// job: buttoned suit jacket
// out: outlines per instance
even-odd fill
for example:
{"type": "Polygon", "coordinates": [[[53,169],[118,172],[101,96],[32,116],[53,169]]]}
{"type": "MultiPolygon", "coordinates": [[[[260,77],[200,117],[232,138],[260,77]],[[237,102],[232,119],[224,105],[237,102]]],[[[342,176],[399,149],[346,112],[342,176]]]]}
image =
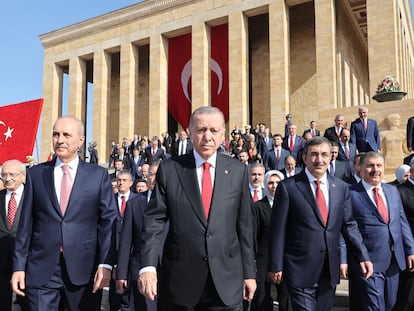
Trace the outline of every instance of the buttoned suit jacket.
{"type": "Polygon", "coordinates": [[[60,250],[63,245],[66,266],[68,275],[71,282],[76,285],[84,285],[89,283],[92,278],[98,264],[106,264],[113,265],[115,261],[115,243],[114,226],[116,218],[116,205],[108,175],[107,170],[101,167],[80,160],[66,211],[63,217],[58,201],[54,185],[54,172],[55,160],[34,166],[28,170],[21,216],[16,239],[13,267],[13,271],[26,271],[26,286],[38,287],[47,284],[52,276],[60,255],[60,250]]]}
{"type": "Polygon", "coordinates": [[[343,149],[341,144],[339,142],[338,147],[338,155],[337,160],[342,161],[346,161],[352,166],[354,160],[357,153],[356,146],[356,145],[352,143],[348,143],[350,156],[349,159],[346,156],[344,149],[343,149]]]}
{"type": "Polygon", "coordinates": [[[118,254],[117,277],[118,280],[137,280],[140,267],[141,243],[141,238],[142,232],[144,211],[147,205],[147,200],[145,195],[138,194],[128,200],[124,216],[124,220],[121,233],[118,254]]]}
{"type": "Polygon", "coordinates": [[[275,154],[275,150],[274,148],[265,153],[265,155],[263,161],[266,171],[271,170],[280,170],[284,168],[284,162],[286,158],[286,157],[290,155],[289,151],[281,147],[280,158],[278,161],[275,154]]]}
{"type": "Polygon", "coordinates": [[[291,152],[289,146],[289,136],[284,137],[283,140],[282,147],[286,149],[287,150],[289,150],[291,154],[295,159],[298,163],[298,153],[300,153],[304,147],[305,141],[304,143],[304,139],[301,136],[297,135],[296,135],[294,144],[293,149],[291,152]]]}
{"type": "Polygon", "coordinates": [[[169,220],[169,228],[164,246],[161,268],[160,295],[170,303],[185,306],[194,306],[200,301],[209,272],[223,304],[234,305],[242,301],[243,289],[243,279],[255,278],[252,213],[251,208],[252,201],[248,185],[247,167],[239,161],[221,153],[217,153],[213,191],[209,216],[207,221],[203,208],[193,153],[178,157],[176,161],[169,159],[161,163],[158,169],[155,188],[144,214],[144,228],[142,237],[141,266],[157,266],[160,245],[164,238],[164,225],[169,220]]]}
{"type": "Polygon", "coordinates": [[[367,131],[365,131],[363,123],[360,118],[358,118],[352,122],[350,130],[351,136],[351,142],[355,144],[359,152],[366,152],[371,150],[377,153],[381,148],[381,144],[379,132],[376,120],[371,119],[367,119],[367,131]]]}
{"type": "Polygon", "coordinates": [[[357,223],[353,220],[351,202],[349,194],[348,185],[339,179],[328,175],[329,207],[329,213],[326,228],[323,221],[307,176],[304,172],[279,183],[275,196],[269,228],[269,270],[274,272],[283,271],[283,276],[287,283],[294,287],[311,287],[318,282],[326,258],[329,263],[330,283],[333,288],[339,283],[340,249],[340,232],[347,241],[352,241],[358,251],[358,258],[362,261],[369,260],[368,252],[362,242],[362,238],[358,230],[357,223]]]}
{"type": "Polygon", "coordinates": [[[412,117],[410,117],[407,122],[406,132],[407,142],[407,148],[413,148],[414,150],[414,116],[412,117]]]}
{"type": "MultiPolygon", "coordinates": [[[[116,250],[118,250],[120,241],[121,232],[125,218],[125,213],[124,211],[124,215],[121,215],[120,207],[118,204],[118,194],[120,195],[122,194],[118,193],[114,195],[114,199],[117,205],[117,209],[116,226],[116,250]]],[[[127,201],[128,203],[128,201],[136,196],[138,196],[138,194],[131,191],[130,192],[129,197],[127,201]]]]}
{"type": "Polygon", "coordinates": [[[149,147],[147,147],[142,155],[141,160],[141,166],[146,163],[150,165],[154,162],[161,160],[165,160],[166,158],[164,151],[160,148],[157,148],[157,150],[154,156],[152,154],[152,149],[150,145],[149,147]]]}
{"type": "MultiPolygon", "coordinates": [[[[378,211],[376,206],[369,197],[361,181],[349,187],[353,211],[353,217],[357,222],[365,244],[369,252],[369,256],[373,264],[374,272],[385,272],[390,265],[393,253],[400,269],[405,271],[406,265],[406,256],[410,255],[414,255],[414,240],[401,201],[397,188],[394,186],[383,183],[381,185],[383,189],[389,213],[389,224],[386,223],[378,211]]],[[[355,253],[352,247],[348,247],[348,257],[350,268],[354,270],[359,269],[359,264],[355,258],[355,253]]]]}
{"type": "Polygon", "coordinates": [[[327,128],[324,133],[324,137],[325,137],[331,141],[334,141],[338,143],[339,145],[339,141],[340,141],[335,129],[335,126],[333,126],[328,128],[327,128]]]}

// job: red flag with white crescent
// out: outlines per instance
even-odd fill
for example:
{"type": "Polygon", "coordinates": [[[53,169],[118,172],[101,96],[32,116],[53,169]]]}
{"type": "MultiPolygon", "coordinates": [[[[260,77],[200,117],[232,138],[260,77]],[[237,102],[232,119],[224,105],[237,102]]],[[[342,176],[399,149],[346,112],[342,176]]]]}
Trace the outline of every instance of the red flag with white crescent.
{"type": "Polygon", "coordinates": [[[179,124],[185,129],[187,128],[191,112],[191,37],[191,33],[190,33],[168,39],[168,108],[170,113],[179,124]]]}
{"type": "Polygon", "coordinates": [[[32,155],[42,108],[43,103],[43,99],[39,99],[0,107],[0,165],[7,160],[12,159],[17,159],[24,163],[26,162],[26,156],[30,156],[32,155]]]}
{"type": "MultiPolygon", "coordinates": [[[[168,44],[168,108],[170,113],[174,118],[184,129],[187,128],[192,109],[191,106],[191,78],[192,74],[191,51],[191,33],[186,34],[169,39],[168,44]]],[[[223,113],[226,121],[228,120],[229,112],[229,92],[228,69],[228,24],[211,27],[211,57],[210,61],[211,79],[211,100],[212,106],[219,108],[223,113]]]]}
{"type": "Polygon", "coordinates": [[[210,35],[211,41],[211,58],[210,62],[211,74],[211,102],[212,106],[219,108],[223,113],[226,121],[228,121],[229,113],[229,95],[228,62],[229,58],[228,45],[228,24],[223,24],[221,25],[212,27],[210,35]]]}

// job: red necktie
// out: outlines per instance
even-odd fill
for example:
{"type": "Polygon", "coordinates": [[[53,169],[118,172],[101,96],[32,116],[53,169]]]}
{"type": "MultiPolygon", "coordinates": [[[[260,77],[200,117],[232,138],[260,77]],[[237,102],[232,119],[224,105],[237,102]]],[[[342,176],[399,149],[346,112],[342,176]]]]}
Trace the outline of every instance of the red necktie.
{"type": "Polygon", "coordinates": [[[125,211],[126,205],[126,199],[124,195],[122,195],[121,198],[121,208],[120,213],[122,218],[123,216],[125,211]]]}
{"type": "Polygon", "coordinates": [[[374,196],[377,207],[378,210],[381,215],[385,221],[387,224],[389,220],[388,214],[388,211],[382,198],[378,191],[379,189],[375,187],[374,189],[373,187],[374,196]]]}
{"type": "Polygon", "coordinates": [[[152,156],[155,156],[155,149],[152,149],[152,156]]]}
{"type": "Polygon", "coordinates": [[[12,192],[11,195],[8,205],[7,222],[8,227],[10,230],[13,225],[15,217],[17,210],[17,203],[15,197],[15,192],[12,192]]]}
{"type": "Polygon", "coordinates": [[[328,211],[325,198],[323,193],[321,189],[320,190],[320,185],[321,181],[319,180],[317,180],[315,181],[316,185],[316,192],[315,190],[316,197],[316,201],[321,215],[325,225],[327,224],[328,215],[328,211]]]}
{"type": "Polygon", "coordinates": [[[258,190],[256,189],[254,189],[253,201],[255,202],[258,201],[258,190]]]}
{"type": "Polygon", "coordinates": [[[62,215],[64,215],[66,211],[71,191],[72,187],[72,180],[69,171],[69,165],[65,164],[66,165],[62,165],[63,174],[61,182],[60,204],[62,215]]]}
{"type": "Polygon", "coordinates": [[[211,164],[208,162],[204,162],[203,165],[202,186],[202,200],[205,213],[206,217],[206,219],[208,219],[211,201],[212,195],[212,185],[210,171],[211,164]]]}
{"type": "Polygon", "coordinates": [[[294,144],[293,143],[293,136],[290,136],[290,139],[289,148],[291,152],[293,149],[294,144]]]}

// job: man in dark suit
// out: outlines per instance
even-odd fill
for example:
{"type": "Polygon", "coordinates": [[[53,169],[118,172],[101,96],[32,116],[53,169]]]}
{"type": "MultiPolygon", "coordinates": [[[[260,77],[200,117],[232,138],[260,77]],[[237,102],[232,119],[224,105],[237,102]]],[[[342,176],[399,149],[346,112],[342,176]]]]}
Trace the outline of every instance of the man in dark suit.
{"type": "MultiPolygon", "coordinates": [[[[121,232],[125,218],[124,216],[127,202],[139,194],[129,191],[133,183],[132,181],[132,177],[129,171],[123,170],[119,172],[117,178],[117,185],[118,191],[115,195],[115,199],[117,203],[118,209],[116,224],[116,250],[118,251],[120,243],[120,238],[121,232]]],[[[130,293],[128,292],[124,294],[117,292],[116,285],[116,268],[113,269],[112,277],[110,282],[109,295],[109,301],[110,309],[115,311],[120,309],[125,310],[130,307],[130,293]]]]}
{"type": "Polygon", "coordinates": [[[331,148],[331,159],[328,171],[331,176],[334,176],[342,180],[348,179],[351,174],[349,165],[345,162],[339,161],[337,160],[339,152],[339,148],[336,142],[331,142],[332,147],[331,148]]]}
{"type": "Polygon", "coordinates": [[[173,159],[181,155],[187,154],[193,151],[193,146],[190,139],[188,139],[186,131],[182,130],[179,135],[179,139],[174,143],[171,151],[173,159]]]}
{"type": "MultiPolygon", "coordinates": [[[[125,147],[120,147],[118,151],[117,159],[122,161],[123,165],[123,169],[128,170],[129,170],[131,165],[130,160],[130,155],[127,153],[126,152],[125,147]]],[[[131,152],[132,154],[132,149],[131,152]]]]}
{"type": "Polygon", "coordinates": [[[391,310],[396,302],[398,284],[400,271],[408,268],[410,272],[414,272],[414,241],[411,230],[406,218],[399,194],[396,187],[382,182],[384,175],[384,159],[382,155],[371,151],[360,155],[360,170],[362,181],[349,187],[352,204],[353,216],[357,222],[362,234],[364,244],[368,246],[369,256],[373,263],[374,271],[372,276],[368,279],[362,280],[357,272],[359,266],[357,253],[352,247],[348,247],[348,269],[351,292],[350,298],[351,305],[366,310],[391,310]]]}
{"type": "Polygon", "coordinates": [[[284,177],[285,179],[293,176],[299,174],[302,170],[301,168],[296,166],[296,161],[293,156],[290,155],[286,157],[284,163],[284,168],[279,171],[284,175],[284,177]]]}
{"type": "Polygon", "coordinates": [[[376,120],[368,119],[368,107],[359,107],[358,111],[359,113],[359,117],[351,123],[351,129],[350,127],[351,135],[351,142],[355,144],[357,148],[358,152],[366,152],[370,151],[379,152],[381,148],[381,144],[379,132],[376,120]]]}
{"type": "Polygon", "coordinates": [[[163,136],[162,146],[166,149],[165,150],[166,153],[171,155],[171,149],[173,145],[173,140],[171,136],[170,136],[168,132],[165,132],[163,136]]]}
{"type": "Polygon", "coordinates": [[[320,132],[316,127],[316,121],[311,121],[310,123],[310,127],[304,131],[303,136],[302,134],[303,139],[306,133],[310,133],[312,137],[316,136],[320,136],[320,132]]]}
{"type": "Polygon", "coordinates": [[[412,117],[410,117],[407,122],[406,133],[407,143],[407,147],[409,152],[412,152],[414,147],[414,116],[412,117]]]}
{"type": "Polygon", "coordinates": [[[58,119],[53,126],[53,148],[57,157],[52,161],[36,165],[28,171],[23,204],[19,227],[17,232],[13,265],[12,286],[14,293],[28,297],[31,310],[58,310],[60,299],[71,310],[98,310],[101,298],[101,289],[109,284],[111,270],[115,260],[113,227],[116,217],[116,206],[107,170],[79,159],[77,152],[84,142],[84,127],[81,121],[73,117],[66,116],[58,119]]]}
{"type": "Polygon", "coordinates": [[[298,160],[298,155],[302,150],[304,146],[304,139],[300,136],[297,135],[297,127],[295,124],[291,124],[288,128],[289,134],[288,136],[284,137],[282,147],[290,151],[291,154],[297,162],[298,160]]]}
{"type": "Polygon", "coordinates": [[[164,151],[160,148],[159,147],[159,141],[158,139],[155,135],[151,140],[150,145],[145,150],[141,158],[141,163],[143,164],[145,163],[150,164],[157,161],[163,160],[167,159],[166,158],[164,151]]]}
{"type": "Polygon", "coordinates": [[[327,128],[324,133],[324,137],[325,137],[331,141],[334,141],[339,143],[341,131],[342,131],[344,122],[344,118],[343,115],[339,114],[335,116],[334,122],[334,126],[327,128]]]}
{"type": "Polygon", "coordinates": [[[190,308],[197,310],[242,310],[242,299],[251,300],[256,289],[253,237],[253,226],[251,206],[252,202],[249,192],[248,184],[247,167],[240,162],[217,151],[224,138],[225,130],[224,116],[218,108],[205,106],[195,110],[190,118],[189,129],[194,148],[193,152],[173,160],[162,161],[158,169],[155,189],[144,215],[144,227],[142,236],[141,267],[138,286],[141,292],[152,300],[157,294],[157,275],[155,269],[158,261],[160,244],[163,240],[164,226],[168,220],[169,226],[163,253],[160,275],[159,296],[159,306],[162,311],[188,310],[190,308]]]}
{"type": "Polygon", "coordinates": [[[140,170],[141,160],[141,156],[139,155],[139,151],[138,149],[134,149],[132,152],[132,157],[131,155],[130,161],[131,165],[130,166],[130,170],[132,177],[133,181],[134,181],[139,178],[141,174],[140,170]]]}
{"type": "Polygon", "coordinates": [[[124,162],[120,159],[116,159],[114,162],[114,167],[115,169],[113,173],[109,174],[110,181],[111,180],[116,180],[117,177],[120,171],[124,170],[124,162]]]}
{"type": "Polygon", "coordinates": [[[357,153],[356,146],[356,145],[350,142],[350,131],[346,128],[342,129],[341,134],[339,145],[339,151],[337,160],[346,162],[351,166],[357,153]]]}
{"type": "Polygon", "coordinates": [[[263,163],[266,169],[266,171],[273,170],[280,170],[284,168],[284,162],[286,158],[286,157],[290,155],[290,152],[282,147],[282,144],[283,140],[281,134],[276,134],[274,135],[273,136],[273,148],[267,152],[266,152],[264,156],[263,163]]]}
{"type": "Polygon", "coordinates": [[[327,169],[331,156],[331,146],[329,141],[322,137],[314,137],[306,143],[303,154],[303,159],[306,167],[302,173],[280,183],[276,191],[269,228],[269,277],[275,282],[279,283],[283,278],[287,283],[294,310],[330,311],[332,304],[336,286],[339,282],[340,249],[340,233],[357,250],[358,257],[364,280],[372,274],[372,264],[369,260],[368,251],[362,242],[362,238],[356,223],[353,219],[349,195],[348,186],[340,180],[327,174],[327,169]]]}
{"type": "MultiPolygon", "coordinates": [[[[26,168],[23,163],[17,160],[8,160],[3,163],[1,174],[1,179],[4,183],[5,189],[0,191],[0,254],[0,290],[1,304],[0,309],[6,311],[12,311],[12,289],[10,285],[10,281],[12,273],[12,267],[15,239],[21,212],[24,193],[24,185],[26,174],[26,168]]],[[[25,297],[17,296],[16,303],[19,304],[22,310],[27,310],[26,301],[25,297]]]]}

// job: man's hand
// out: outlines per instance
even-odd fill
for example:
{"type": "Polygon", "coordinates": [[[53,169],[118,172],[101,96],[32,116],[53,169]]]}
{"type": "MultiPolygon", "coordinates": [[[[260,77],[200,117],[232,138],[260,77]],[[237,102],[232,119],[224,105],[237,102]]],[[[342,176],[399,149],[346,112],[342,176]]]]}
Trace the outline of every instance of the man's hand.
{"type": "Polygon", "coordinates": [[[348,278],[348,264],[340,264],[340,274],[341,278],[346,279],[348,278]]]}
{"type": "Polygon", "coordinates": [[[280,284],[282,280],[283,275],[282,271],[278,271],[280,272],[268,272],[268,277],[275,283],[280,284]]]}
{"type": "Polygon", "coordinates": [[[128,289],[128,281],[126,280],[116,280],[116,286],[118,290],[122,295],[127,287],[128,289]]]}
{"type": "Polygon", "coordinates": [[[245,279],[244,282],[243,288],[243,292],[244,300],[250,301],[252,300],[257,287],[256,280],[254,279],[245,279]]]}
{"type": "Polygon", "coordinates": [[[21,296],[25,296],[25,291],[24,293],[25,287],[25,272],[23,271],[17,271],[13,273],[11,279],[11,285],[13,292],[17,295],[21,296]]]}
{"type": "Polygon", "coordinates": [[[360,266],[362,274],[362,276],[366,279],[368,279],[373,273],[373,265],[371,261],[363,261],[365,262],[360,262],[360,266]]]}
{"type": "Polygon", "coordinates": [[[407,256],[407,269],[411,272],[413,272],[414,270],[414,255],[409,255],[411,256],[407,256]]]}
{"type": "Polygon", "coordinates": [[[153,302],[157,294],[157,276],[156,272],[148,271],[147,272],[143,272],[139,277],[137,283],[138,288],[141,294],[152,300],[153,302]]]}
{"type": "Polygon", "coordinates": [[[111,270],[104,267],[98,267],[98,268],[95,274],[94,280],[94,284],[92,292],[95,293],[100,289],[105,288],[103,287],[108,286],[111,278],[111,270]]]}

